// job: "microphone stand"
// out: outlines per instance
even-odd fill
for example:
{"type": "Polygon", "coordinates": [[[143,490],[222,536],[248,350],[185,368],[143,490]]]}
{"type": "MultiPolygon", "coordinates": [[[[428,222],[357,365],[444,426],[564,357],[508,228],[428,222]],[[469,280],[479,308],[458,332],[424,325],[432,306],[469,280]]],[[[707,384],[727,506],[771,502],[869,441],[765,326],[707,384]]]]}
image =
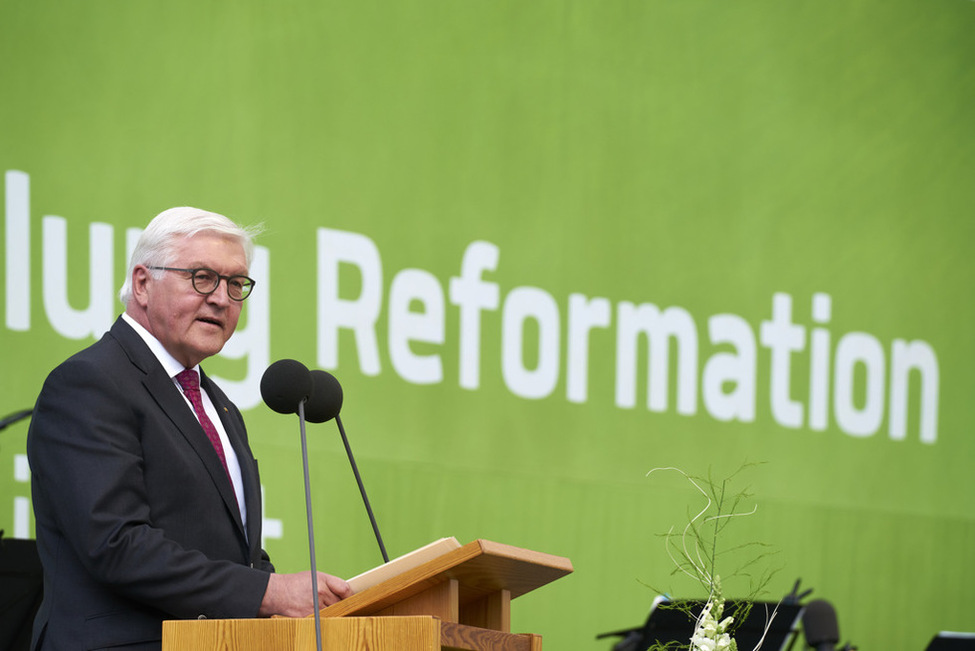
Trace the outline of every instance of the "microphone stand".
{"type": "Polygon", "coordinates": [[[335,418],[357,482],[372,526],[385,563],[390,561],[382,539],[362,481],[347,438],[340,416],[336,413],[335,418]]]}
{"type": "Polygon", "coordinates": [[[316,651],[322,651],[321,614],[320,616],[317,570],[314,537],[308,457],[306,437],[305,417],[304,410],[306,399],[302,399],[298,405],[298,412],[300,427],[301,446],[303,461],[305,495],[310,555],[311,578],[312,582],[314,618],[316,637],[316,651]]]}

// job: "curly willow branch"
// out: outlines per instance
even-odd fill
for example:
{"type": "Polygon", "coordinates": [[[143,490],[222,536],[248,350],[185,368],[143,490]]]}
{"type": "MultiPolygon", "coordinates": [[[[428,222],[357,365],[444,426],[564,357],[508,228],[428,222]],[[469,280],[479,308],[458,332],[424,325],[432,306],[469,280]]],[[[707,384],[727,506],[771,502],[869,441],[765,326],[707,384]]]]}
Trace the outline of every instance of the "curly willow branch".
{"type": "MultiPolygon", "coordinates": [[[[707,491],[691,476],[677,467],[656,467],[645,473],[647,477],[658,471],[674,471],[680,474],[705,498],[706,504],[687,524],[681,533],[679,545],[674,542],[674,527],[670,528],[665,537],[665,550],[678,571],[703,584],[708,590],[707,606],[694,618],[696,630],[702,627],[711,608],[724,603],[719,584],[720,579],[712,573],[716,555],[717,536],[723,526],[720,522],[753,515],[759,510],[757,504],[748,512],[736,512],[739,503],[747,494],[741,493],[733,501],[730,514],[721,512],[725,505],[724,482],[719,493],[715,482],[709,478],[711,493],[707,491]],[[714,529],[710,551],[705,545],[705,531],[701,525],[712,525],[714,529]],[[718,514],[707,515],[708,511],[716,504],[718,514]],[[680,561],[675,554],[682,556],[680,561]]],[[[753,651],[760,649],[778,612],[777,604],[770,614],[766,606],[766,625],[761,638],[753,651]]]]}
{"type": "Polygon", "coordinates": [[[700,545],[695,542],[694,549],[697,562],[695,564],[695,558],[691,556],[687,546],[688,531],[693,529],[694,525],[711,507],[713,503],[709,495],[694,479],[681,469],[674,467],[657,467],[646,473],[646,477],[657,471],[673,470],[677,472],[686,478],[707,500],[707,504],[685,527],[681,537],[681,546],[684,557],[697,573],[697,577],[687,571],[673,557],[669,548],[670,532],[665,540],[665,547],[671,559],[683,573],[696,580],[705,579],[708,583],[712,583],[712,578],[705,568],[706,564],[701,555],[700,545]]]}

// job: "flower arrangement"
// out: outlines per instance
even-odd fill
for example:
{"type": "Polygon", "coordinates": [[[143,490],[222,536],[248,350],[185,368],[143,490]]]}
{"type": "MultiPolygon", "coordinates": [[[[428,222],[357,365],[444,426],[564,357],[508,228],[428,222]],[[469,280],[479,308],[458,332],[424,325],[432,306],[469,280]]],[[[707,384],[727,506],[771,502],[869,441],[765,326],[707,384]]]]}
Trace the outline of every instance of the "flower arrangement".
{"type": "MultiPolygon", "coordinates": [[[[694,477],[677,468],[655,468],[648,472],[647,476],[660,471],[672,471],[681,474],[706,499],[703,508],[692,516],[678,535],[672,527],[664,536],[666,549],[675,566],[672,574],[684,574],[701,584],[707,592],[705,604],[700,613],[694,612],[693,605],[686,602],[673,602],[671,606],[685,611],[694,623],[694,631],[688,645],[676,647],[697,651],[739,651],[733,632],[747,616],[753,599],[763,593],[774,572],[764,571],[756,577],[752,572],[759,562],[767,558],[772,552],[762,543],[752,542],[723,549],[718,545],[722,540],[721,533],[735,519],[754,515],[757,511],[757,505],[746,511],[742,506],[753,496],[745,490],[733,493],[729,491],[729,482],[742,470],[753,464],[747,464],[723,481],[716,481],[710,473],[707,478],[694,477]],[[727,576],[748,579],[750,587],[746,598],[731,605],[724,598],[721,579],[717,572],[717,561],[733,551],[739,556],[746,551],[746,559],[727,576]]],[[[674,648],[673,643],[664,645],[657,643],[648,651],[660,651],[674,648]]],[[[766,633],[775,616],[774,610],[767,618],[766,633]]],[[[762,642],[758,642],[752,651],[760,649],[762,642]]]]}
{"type": "MultiPolygon", "coordinates": [[[[697,622],[695,630],[691,638],[691,648],[695,651],[737,651],[736,641],[732,638],[729,629],[734,622],[733,615],[722,619],[725,602],[718,589],[716,595],[709,599],[705,605],[697,622]]],[[[720,583],[716,576],[716,583],[720,583]]]]}

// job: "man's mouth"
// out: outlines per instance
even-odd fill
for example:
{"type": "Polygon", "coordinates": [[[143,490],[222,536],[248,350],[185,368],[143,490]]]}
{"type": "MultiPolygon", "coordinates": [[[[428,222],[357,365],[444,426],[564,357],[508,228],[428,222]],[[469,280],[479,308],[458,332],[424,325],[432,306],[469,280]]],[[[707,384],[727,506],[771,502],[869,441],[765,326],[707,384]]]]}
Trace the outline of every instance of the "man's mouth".
{"type": "Polygon", "coordinates": [[[216,318],[203,316],[197,318],[197,321],[207,324],[214,325],[220,328],[223,328],[223,322],[216,318]]]}

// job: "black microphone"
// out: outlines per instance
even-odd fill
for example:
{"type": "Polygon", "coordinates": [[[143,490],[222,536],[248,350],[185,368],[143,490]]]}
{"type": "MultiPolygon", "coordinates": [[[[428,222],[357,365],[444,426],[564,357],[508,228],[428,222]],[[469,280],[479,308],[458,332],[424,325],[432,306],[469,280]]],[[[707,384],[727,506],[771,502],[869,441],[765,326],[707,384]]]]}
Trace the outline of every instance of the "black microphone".
{"type": "Polygon", "coordinates": [[[321,617],[319,606],[317,568],[315,548],[305,422],[305,406],[314,389],[311,373],[302,363],[290,359],[282,359],[270,365],[262,377],[260,388],[263,400],[274,411],[285,414],[298,413],[301,440],[310,560],[311,580],[312,584],[316,638],[316,651],[322,651],[321,617]]]}
{"type": "Polygon", "coordinates": [[[807,645],[817,651],[834,651],[839,639],[837,616],[834,608],[827,600],[811,600],[805,607],[802,618],[803,629],[807,645]]]}
{"type": "Polygon", "coordinates": [[[314,370],[309,373],[312,381],[312,388],[305,406],[305,417],[308,422],[317,423],[324,423],[339,415],[343,401],[343,394],[341,386],[335,377],[325,371],[314,370]]]}
{"type": "Polygon", "coordinates": [[[326,371],[314,370],[311,373],[313,389],[306,405],[305,417],[309,421],[315,423],[322,423],[334,418],[337,424],[372,527],[384,561],[389,563],[389,558],[368,498],[339,414],[343,400],[343,394],[342,389],[337,379],[326,371]]]}
{"type": "Polygon", "coordinates": [[[313,388],[311,375],[307,367],[298,361],[291,359],[282,359],[271,364],[264,373],[260,385],[261,394],[265,403],[275,412],[285,414],[297,413],[300,403],[307,400],[312,393],[313,388]]]}

